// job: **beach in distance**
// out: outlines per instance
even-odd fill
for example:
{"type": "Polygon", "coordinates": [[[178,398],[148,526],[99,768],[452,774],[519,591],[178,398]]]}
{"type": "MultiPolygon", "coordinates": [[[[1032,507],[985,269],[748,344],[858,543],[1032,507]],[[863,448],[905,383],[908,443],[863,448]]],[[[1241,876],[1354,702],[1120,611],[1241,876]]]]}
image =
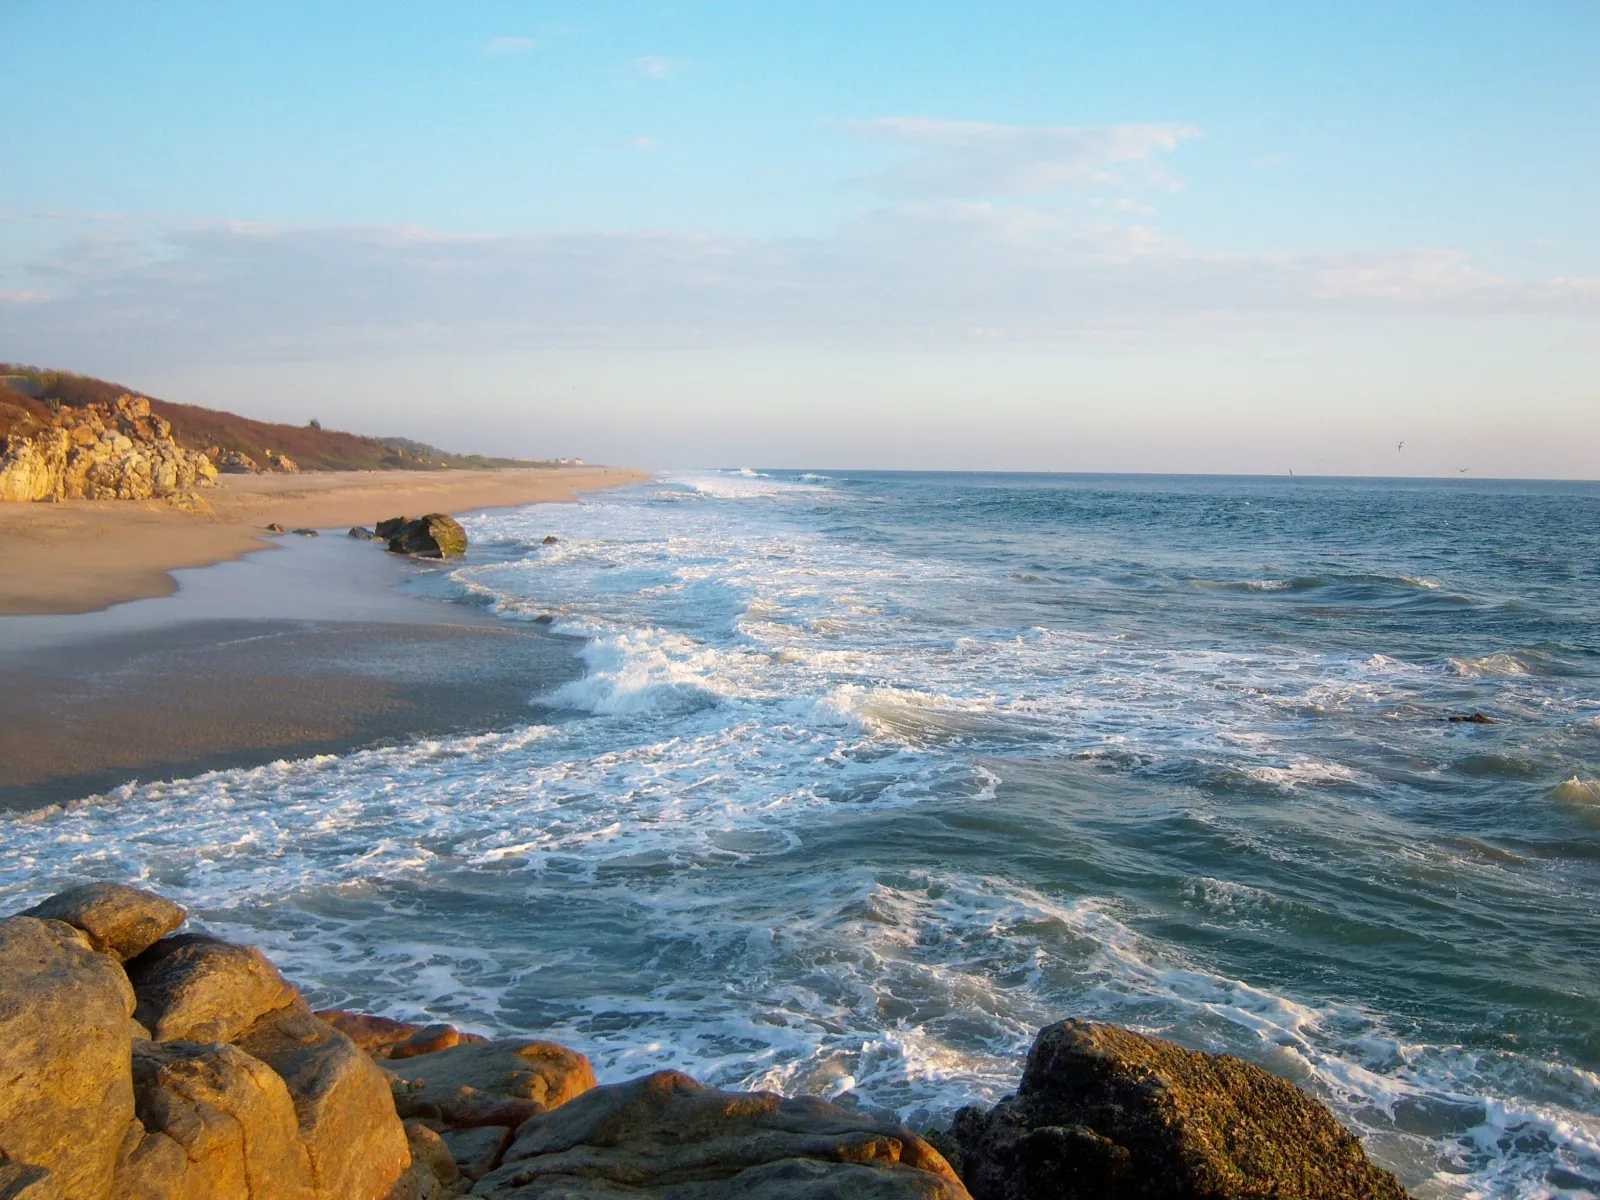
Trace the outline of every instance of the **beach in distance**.
{"type": "MultiPolygon", "coordinates": [[[[674,1067],[717,1086],[820,1096],[924,1130],[1013,1092],[1035,1034],[1064,1017],[1111,1022],[1256,1063],[1319,1098],[1417,1198],[1532,1200],[1600,1189],[1600,935],[1594,922],[1600,821],[1600,485],[1582,483],[733,470],[631,475],[472,472],[473,480],[321,481],[272,477],[236,494],[240,559],[176,573],[176,591],[89,613],[0,616],[6,698],[0,898],[12,912],[83,878],[138,882],[184,904],[202,928],[264,949],[314,1005],[552,1040],[588,1055],[602,1084],[674,1067]],[[464,559],[417,562],[339,535],[251,548],[265,520],[340,525],[426,507],[455,510],[471,541],[464,559]]],[[[73,505],[10,506],[54,519],[73,505]]]]}
{"type": "Polygon", "coordinates": [[[0,548],[8,567],[0,577],[0,614],[83,612],[134,599],[168,594],[175,588],[168,571],[230,559],[260,546],[267,524],[325,529],[370,524],[389,517],[569,499],[586,489],[618,485],[643,476],[623,468],[539,467],[482,470],[448,469],[420,472],[331,471],[297,474],[223,475],[203,494],[212,514],[185,513],[161,502],[75,501],[58,504],[0,504],[0,548]]]}

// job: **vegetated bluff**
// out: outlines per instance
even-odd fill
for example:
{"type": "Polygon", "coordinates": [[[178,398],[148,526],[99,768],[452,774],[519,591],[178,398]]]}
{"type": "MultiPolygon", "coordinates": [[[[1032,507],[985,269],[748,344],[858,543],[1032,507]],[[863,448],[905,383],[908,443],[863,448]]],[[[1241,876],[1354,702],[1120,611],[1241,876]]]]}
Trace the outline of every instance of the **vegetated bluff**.
{"type": "Polygon", "coordinates": [[[124,385],[77,374],[13,364],[0,364],[0,444],[11,438],[34,437],[59,424],[63,410],[83,409],[93,405],[114,406],[121,395],[148,399],[151,413],[170,424],[172,440],[181,448],[211,456],[224,472],[239,456],[267,470],[285,458],[303,470],[431,470],[443,468],[485,468],[544,465],[529,460],[453,454],[411,439],[372,437],[321,428],[314,424],[299,426],[255,420],[229,412],[157,399],[124,385]]]}

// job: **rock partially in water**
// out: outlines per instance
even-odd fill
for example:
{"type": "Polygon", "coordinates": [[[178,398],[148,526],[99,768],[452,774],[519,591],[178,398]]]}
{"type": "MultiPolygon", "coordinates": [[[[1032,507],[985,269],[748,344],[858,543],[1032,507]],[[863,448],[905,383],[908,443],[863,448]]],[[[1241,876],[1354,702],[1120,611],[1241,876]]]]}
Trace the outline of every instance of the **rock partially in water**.
{"type": "Polygon", "coordinates": [[[499,1200],[533,1200],[537,1197],[616,1197],[634,1195],[694,1200],[856,1197],[890,1200],[967,1200],[967,1191],[941,1155],[923,1139],[890,1122],[860,1115],[813,1097],[787,1099],[770,1093],[730,1093],[707,1087],[678,1072],[664,1071],[626,1083],[596,1088],[520,1126],[501,1166],[478,1181],[472,1195],[499,1200]]]}
{"type": "Polygon", "coordinates": [[[1447,720],[1452,723],[1494,724],[1499,722],[1481,712],[1475,712],[1469,715],[1450,715],[1447,720]]]}
{"type": "Polygon", "coordinates": [[[318,1017],[341,1031],[372,1057],[380,1060],[409,1058],[464,1044],[484,1043],[490,1040],[480,1035],[465,1033],[450,1025],[441,1023],[421,1025],[373,1015],[344,1010],[323,1010],[316,1013],[318,1017]]]}
{"type": "Polygon", "coordinates": [[[457,557],[465,553],[468,541],[465,531],[450,515],[434,513],[417,519],[392,518],[377,525],[377,534],[389,538],[389,551],[425,558],[442,558],[457,557]]]}
{"type": "Polygon", "coordinates": [[[396,1110],[402,1117],[419,1119],[445,1127],[460,1128],[490,1125],[517,1126],[530,1117],[546,1112],[594,1088],[597,1082],[587,1057],[554,1043],[540,1040],[503,1039],[459,1045],[427,1054],[387,1062],[396,1110]]]}
{"type": "Polygon", "coordinates": [[[359,540],[374,540],[376,536],[373,530],[363,526],[356,526],[350,528],[347,536],[352,539],[359,540]]]}
{"type": "Polygon", "coordinates": [[[319,531],[313,528],[305,527],[295,528],[290,531],[294,534],[307,537],[315,537],[319,536],[319,531]]]}
{"type": "Polygon", "coordinates": [[[264,527],[266,531],[273,534],[282,534],[287,532],[287,528],[280,523],[273,522],[264,527]]]}
{"type": "Polygon", "coordinates": [[[1290,1083],[1231,1056],[1196,1052],[1112,1025],[1067,1021],[1044,1028],[1035,1040],[1018,1092],[985,1113],[971,1107],[958,1113],[948,1137],[962,1176],[976,1200],[1132,1200],[1159,1196],[1167,1200],[1241,1200],[1266,1196],[1298,1200],[1405,1200],[1406,1194],[1392,1175],[1368,1162],[1359,1142],[1318,1102],[1290,1083]]]}
{"type": "Polygon", "coordinates": [[[98,882],[70,888],[25,911],[22,915],[63,921],[86,933],[94,949],[115,956],[120,962],[135,957],[182,924],[187,913],[183,907],[149,891],[111,882],[98,882]]]}

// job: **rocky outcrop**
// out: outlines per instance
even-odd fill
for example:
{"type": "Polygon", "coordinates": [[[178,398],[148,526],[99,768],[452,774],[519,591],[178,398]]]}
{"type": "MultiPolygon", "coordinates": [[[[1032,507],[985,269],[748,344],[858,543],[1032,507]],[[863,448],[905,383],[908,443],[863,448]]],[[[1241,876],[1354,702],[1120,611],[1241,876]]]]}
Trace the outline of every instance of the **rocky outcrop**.
{"type": "Polygon", "coordinates": [[[231,1042],[264,1015],[289,1006],[299,995],[257,948],[235,945],[206,935],[190,934],[165,938],[125,965],[139,1000],[135,1016],[156,1041],[231,1042]]]}
{"type": "Polygon", "coordinates": [[[293,1099],[300,1139],[309,1155],[316,1200],[383,1200],[410,1162],[407,1140],[390,1097],[388,1083],[377,1066],[344,1035],[320,1021],[297,995],[288,1009],[267,1014],[237,1039],[238,1047],[266,1064],[283,1079],[293,1099]]]}
{"type": "Polygon", "coordinates": [[[182,908],[137,888],[99,884],[67,890],[34,907],[32,913],[0,921],[0,1196],[63,1200],[386,1200],[427,1200],[455,1192],[412,1161],[410,1142],[393,1105],[388,1078],[351,1040],[312,1014],[297,992],[258,950],[198,934],[168,936],[183,918],[182,908]]]}
{"type": "Polygon", "coordinates": [[[403,1117],[417,1118],[446,1127],[517,1126],[531,1117],[561,1105],[597,1086],[588,1058],[552,1042],[508,1039],[457,1046],[386,1063],[391,1080],[396,1111],[403,1117]]]}
{"type": "Polygon", "coordinates": [[[125,961],[142,953],[159,939],[176,930],[184,921],[186,914],[183,907],[153,893],[121,884],[100,882],[70,888],[27,910],[22,915],[62,921],[86,933],[93,948],[125,961]]]}
{"type": "Polygon", "coordinates": [[[130,1047],[136,1030],[130,1018],[134,1005],[134,992],[116,959],[92,949],[88,935],[62,922],[19,916],[0,922],[0,1140],[0,1161],[10,1164],[12,1177],[28,1181],[44,1195],[55,1194],[70,1200],[109,1196],[120,1150],[134,1114],[134,1096],[129,1064],[130,1047]]]}
{"type": "Polygon", "coordinates": [[[440,1023],[425,1025],[415,1024],[378,1016],[342,1010],[320,1010],[316,1015],[350,1038],[356,1045],[375,1059],[403,1059],[450,1048],[460,1044],[484,1043],[488,1040],[482,1036],[463,1032],[451,1025],[440,1023]]]}
{"type": "Polygon", "coordinates": [[[537,1197],[616,1197],[634,1195],[702,1200],[760,1197],[880,1197],[884,1200],[965,1200],[968,1193],[942,1156],[923,1139],[902,1128],[811,1097],[786,1099],[770,1093],[730,1093],[707,1087],[678,1072],[664,1071],[626,1083],[596,1088],[520,1126],[501,1166],[480,1179],[471,1194],[496,1200],[533,1200],[537,1197]]]}
{"type": "Polygon", "coordinates": [[[374,529],[378,538],[387,540],[389,551],[425,558],[441,558],[456,557],[465,553],[468,541],[465,531],[453,518],[441,513],[434,513],[414,520],[404,517],[391,518],[380,522],[374,529]]]}
{"type": "Polygon", "coordinates": [[[1319,1103],[1286,1082],[1232,1057],[1197,1053],[1113,1026],[1066,1021],[1040,1032],[1017,1093],[987,1112],[963,1109],[949,1132],[918,1137],[893,1118],[806,1097],[719,1091],[672,1070],[600,1087],[585,1056],[546,1040],[480,1038],[444,1024],[415,1024],[338,1009],[316,1014],[260,951],[206,935],[177,933],[184,910],[140,888],[98,884],[71,889],[0,923],[0,1200],[440,1200],[465,1193],[488,1200],[621,1200],[971,1200],[1404,1200],[1405,1194],[1319,1103]]]}
{"type": "Polygon", "coordinates": [[[1160,1196],[1172,1200],[1243,1200],[1262,1196],[1298,1200],[1404,1200],[1406,1194],[1392,1175],[1368,1162],[1359,1143],[1321,1104],[1286,1081],[1234,1057],[1196,1052],[1112,1025],[1067,1021],[1042,1029],[1034,1044],[1018,1091],[986,1113],[970,1108],[958,1112],[947,1143],[975,1200],[1119,1200],[1160,1196]]]}
{"type": "Polygon", "coordinates": [[[135,1041],[132,1056],[137,1118],[118,1163],[117,1180],[129,1200],[247,1200],[270,1196],[290,1200],[315,1200],[310,1157],[298,1134],[294,1102],[283,1079],[262,1061],[230,1045],[135,1041]]]}
{"type": "Polygon", "coordinates": [[[182,447],[173,440],[169,423],[151,412],[148,399],[125,394],[112,403],[59,409],[54,424],[31,437],[12,435],[0,443],[0,500],[33,501],[56,499],[153,499],[192,497],[195,488],[213,485],[218,471],[206,455],[182,447]]]}
{"type": "Polygon", "coordinates": [[[214,447],[207,453],[220,472],[230,474],[259,474],[263,470],[251,456],[237,450],[214,447]]]}

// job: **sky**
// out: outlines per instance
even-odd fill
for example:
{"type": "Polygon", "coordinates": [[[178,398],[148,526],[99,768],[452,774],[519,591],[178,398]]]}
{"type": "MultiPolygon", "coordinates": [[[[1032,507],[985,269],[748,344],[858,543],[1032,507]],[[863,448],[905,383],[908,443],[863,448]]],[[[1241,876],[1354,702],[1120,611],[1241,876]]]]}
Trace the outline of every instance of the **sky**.
{"type": "Polygon", "coordinates": [[[1211,3],[571,3],[86,3],[1,0],[0,359],[106,376],[160,396],[275,419],[410,436],[457,450],[641,464],[1600,478],[1600,5],[1588,0],[1211,3]]]}

